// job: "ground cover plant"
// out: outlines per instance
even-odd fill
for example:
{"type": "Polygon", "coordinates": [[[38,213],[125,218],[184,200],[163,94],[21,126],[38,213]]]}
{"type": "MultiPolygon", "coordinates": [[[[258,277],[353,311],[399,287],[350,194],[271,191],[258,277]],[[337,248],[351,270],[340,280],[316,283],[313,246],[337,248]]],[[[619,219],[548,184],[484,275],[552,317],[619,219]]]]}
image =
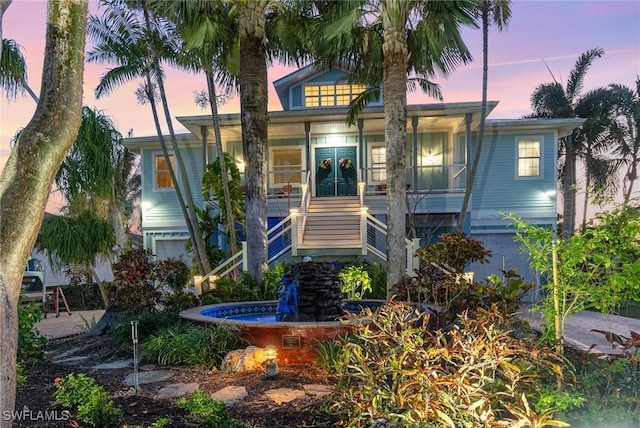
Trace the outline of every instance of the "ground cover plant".
{"type": "Polygon", "coordinates": [[[77,420],[88,424],[93,427],[106,428],[116,426],[121,414],[120,409],[116,408],[113,402],[108,396],[104,388],[98,384],[94,379],[81,373],[76,375],[72,373],[62,379],[57,378],[55,382],[57,388],[54,395],[59,404],[68,409],[75,411],[77,420]]]}
{"type": "Polygon", "coordinates": [[[383,419],[392,427],[446,426],[451,427],[529,426],[563,426],[552,418],[552,408],[537,413],[529,403],[535,402],[545,384],[553,384],[556,377],[565,372],[563,360],[551,350],[537,347],[535,343],[512,338],[507,332],[508,320],[495,308],[487,311],[480,309],[472,318],[465,314],[450,328],[433,331],[427,331],[428,317],[406,303],[390,302],[374,312],[366,310],[371,323],[356,327],[353,336],[322,344],[320,362],[334,377],[336,390],[335,407],[345,411],[344,425],[351,427],[368,427],[376,420],[383,419]]]}

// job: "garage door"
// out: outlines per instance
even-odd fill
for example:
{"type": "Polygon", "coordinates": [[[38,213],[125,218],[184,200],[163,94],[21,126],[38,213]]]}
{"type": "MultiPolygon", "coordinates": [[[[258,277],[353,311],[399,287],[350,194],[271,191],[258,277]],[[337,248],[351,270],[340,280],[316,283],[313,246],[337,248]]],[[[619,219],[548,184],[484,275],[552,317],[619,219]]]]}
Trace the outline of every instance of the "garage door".
{"type": "Polygon", "coordinates": [[[155,241],[156,245],[156,260],[164,260],[172,257],[175,258],[182,258],[186,261],[190,258],[187,254],[185,250],[186,239],[159,239],[155,241]]]}

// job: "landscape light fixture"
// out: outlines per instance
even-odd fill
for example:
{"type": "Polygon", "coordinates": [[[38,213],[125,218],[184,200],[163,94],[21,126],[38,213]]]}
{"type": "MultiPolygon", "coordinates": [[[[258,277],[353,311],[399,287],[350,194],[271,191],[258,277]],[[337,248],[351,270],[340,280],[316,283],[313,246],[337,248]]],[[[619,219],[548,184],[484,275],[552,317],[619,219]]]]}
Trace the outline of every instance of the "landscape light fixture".
{"type": "Polygon", "coordinates": [[[264,354],[267,361],[266,368],[266,379],[273,379],[277,377],[278,372],[277,355],[277,351],[274,345],[269,345],[264,349],[264,354]]]}

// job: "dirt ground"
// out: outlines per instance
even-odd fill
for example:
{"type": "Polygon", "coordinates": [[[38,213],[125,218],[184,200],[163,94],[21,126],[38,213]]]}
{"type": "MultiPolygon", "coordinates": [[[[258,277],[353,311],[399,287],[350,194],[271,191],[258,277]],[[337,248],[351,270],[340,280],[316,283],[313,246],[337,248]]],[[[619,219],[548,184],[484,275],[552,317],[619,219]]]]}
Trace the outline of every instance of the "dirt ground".
{"type": "MultiPolygon", "coordinates": [[[[29,409],[34,416],[39,412],[62,412],[53,395],[55,390],[54,379],[73,373],[83,373],[96,379],[106,390],[122,413],[119,427],[148,426],[160,418],[170,418],[172,427],[198,427],[198,422],[176,406],[176,399],[157,396],[158,389],[169,384],[197,382],[201,390],[212,393],[226,386],[245,386],[248,396],[230,407],[231,415],[252,427],[278,428],[291,427],[339,427],[340,423],[334,412],[327,411],[330,399],[309,396],[282,404],[277,404],[263,393],[268,390],[278,388],[302,389],[303,384],[330,384],[330,380],[319,370],[311,366],[280,367],[278,378],[268,381],[262,372],[242,374],[231,374],[212,369],[200,369],[193,367],[156,367],[156,369],[169,369],[175,373],[171,380],[159,383],[141,385],[138,395],[133,394],[133,389],[123,384],[125,377],[134,371],[130,368],[106,370],[97,370],[92,368],[95,364],[131,358],[131,350],[117,349],[109,338],[86,338],[77,336],[72,338],[50,340],[46,347],[45,359],[26,369],[27,381],[18,388],[16,409],[21,410],[29,409]],[[52,362],[52,357],[70,351],[72,357],[81,357],[76,361],[68,362],[64,364],[52,362]]],[[[47,421],[26,420],[14,423],[14,427],[64,427],[75,426],[72,421],[47,421]]]]}

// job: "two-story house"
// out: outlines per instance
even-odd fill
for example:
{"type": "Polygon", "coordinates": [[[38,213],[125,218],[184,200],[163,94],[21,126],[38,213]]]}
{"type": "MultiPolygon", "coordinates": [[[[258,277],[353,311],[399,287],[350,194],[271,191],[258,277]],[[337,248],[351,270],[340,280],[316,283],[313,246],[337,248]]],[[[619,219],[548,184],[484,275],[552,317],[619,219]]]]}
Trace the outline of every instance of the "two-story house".
{"type": "MultiPolygon", "coordinates": [[[[350,255],[385,262],[386,193],[385,148],[383,99],[364,108],[353,127],[346,124],[348,103],[364,88],[344,83],[342,71],[320,71],[308,66],[273,82],[283,110],[269,113],[268,144],[268,206],[269,226],[276,226],[269,253],[275,258],[310,255],[332,258],[350,255]]],[[[493,254],[490,264],[473,266],[477,278],[514,267],[529,280],[535,280],[535,274],[513,240],[514,230],[501,214],[512,212],[537,225],[556,226],[557,141],[582,123],[583,119],[509,119],[487,120],[483,147],[464,228],[467,234],[483,243],[493,254]]],[[[407,189],[407,222],[408,252],[418,243],[410,239],[418,236],[420,246],[435,239],[438,234],[455,229],[464,194],[467,174],[473,158],[481,111],[481,102],[407,105],[406,177],[407,189]]],[[[188,234],[156,135],[129,139],[125,144],[140,155],[142,167],[142,225],[145,246],[161,258],[182,255],[188,234]]],[[[177,136],[197,204],[203,204],[200,187],[204,165],[216,156],[211,116],[177,117],[190,133],[177,136]]],[[[220,120],[223,146],[243,172],[240,114],[222,114],[220,120]]],[[[489,102],[489,113],[498,103],[489,102]]]]}

